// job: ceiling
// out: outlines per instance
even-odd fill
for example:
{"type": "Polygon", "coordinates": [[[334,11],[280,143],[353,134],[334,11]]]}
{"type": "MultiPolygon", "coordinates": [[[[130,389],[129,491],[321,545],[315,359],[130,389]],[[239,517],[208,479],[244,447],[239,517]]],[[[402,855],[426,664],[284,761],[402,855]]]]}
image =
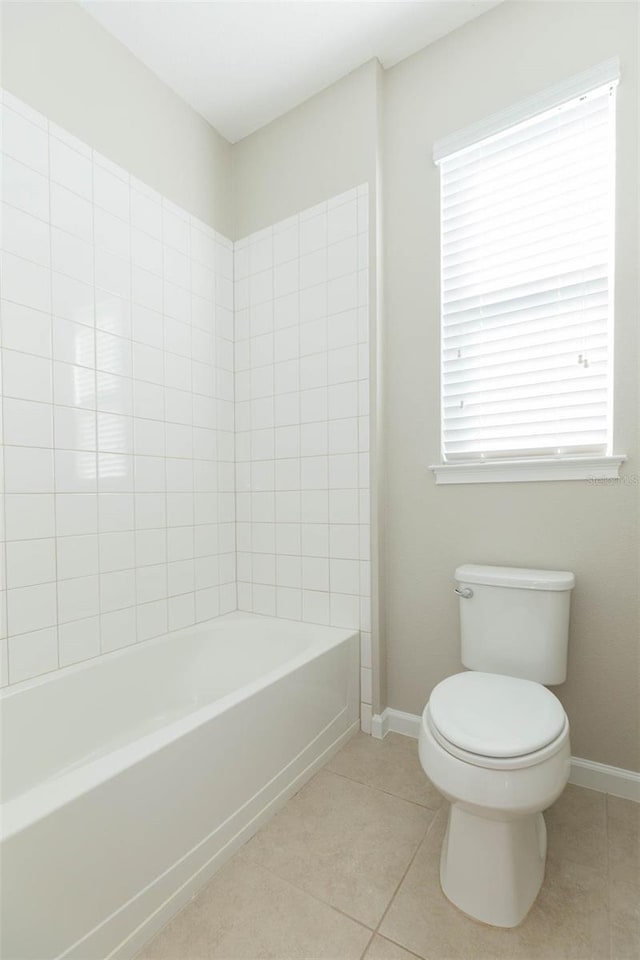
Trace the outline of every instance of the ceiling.
{"type": "Polygon", "coordinates": [[[393,65],[431,42],[496,5],[501,0],[439,0],[362,2],[358,0],[291,0],[252,2],[241,0],[170,0],[80,0],[84,8],[148,67],[231,142],[237,142],[376,56],[385,68],[393,65]]]}

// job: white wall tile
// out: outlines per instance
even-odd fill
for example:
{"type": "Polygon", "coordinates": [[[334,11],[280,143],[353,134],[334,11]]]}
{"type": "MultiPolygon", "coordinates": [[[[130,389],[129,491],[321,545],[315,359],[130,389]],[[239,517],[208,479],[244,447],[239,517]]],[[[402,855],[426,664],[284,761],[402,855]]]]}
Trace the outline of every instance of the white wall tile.
{"type": "Polygon", "coordinates": [[[93,329],[86,325],[58,317],[54,317],[52,324],[52,334],[53,356],[54,360],[86,367],[92,369],[95,364],[95,339],[93,329]]]}
{"type": "Polygon", "coordinates": [[[354,236],[358,232],[357,207],[357,202],[354,197],[346,202],[334,205],[330,204],[327,220],[328,243],[331,244],[343,239],[354,236]]]}
{"type": "Polygon", "coordinates": [[[102,573],[99,578],[99,595],[100,611],[104,613],[134,606],[136,602],[136,576],[134,570],[102,573]]]}
{"type": "Polygon", "coordinates": [[[66,494],[96,493],[97,489],[97,474],[96,453],[88,451],[66,450],[56,449],[55,454],[55,488],[57,493],[66,494]]]}
{"type": "Polygon", "coordinates": [[[5,489],[8,494],[15,493],[48,493],[54,489],[53,466],[53,451],[34,447],[18,447],[6,446],[4,453],[4,467],[5,489]]]}
{"type": "Polygon", "coordinates": [[[11,683],[16,683],[56,669],[58,665],[57,631],[54,627],[27,633],[9,638],[8,652],[9,656],[9,678],[11,683]]]}
{"type": "Polygon", "coordinates": [[[94,534],[85,535],[58,537],[56,541],[57,553],[57,575],[61,580],[98,574],[98,537],[94,534]]]}
{"type": "Polygon", "coordinates": [[[3,151],[9,156],[48,177],[49,169],[48,140],[46,131],[39,125],[33,123],[23,115],[5,107],[2,114],[3,151]]]}
{"type": "Polygon", "coordinates": [[[7,555],[7,585],[8,589],[56,581],[56,559],[55,542],[54,538],[16,541],[7,543],[6,547],[7,555]]]}
{"type": "Polygon", "coordinates": [[[362,632],[360,636],[360,651],[361,667],[372,669],[372,641],[371,634],[369,633],[362,632]]]}
{"type": "Polygon", "coordinates": [[[358,627],[370,622],[369,527],[359,524],[368,485],[367,247],[362,235],[367,214],[366,191],[350,191],[234,245],[74,138],[15,102],[9,123],[5,199],[10,205],[3,258],[3,375],[7,536],[9,541],[8,653],[10,681],[83,660],[240,607],[264,614],[358,627]],[[236,548],[241,582],[236,590],[236,548]]]}
{"type": "MultiPolygon", "coordinates": [[[[4,156],[2,166],[2,195],[5,201],[22,210],[45,221],[49,219],[49,182],[47,176],[9,156],[4,156]]],[[[6,130],[5,135],[5,148],[6,146],[6,130]]]]}
{"type": "Polygon", "coordinates": [[[19,257],[38,263],[46,267],[50,266],[50,239],[48,223],[5,202],[2,206],[2,249],[19,257]]]}
{"type": "Polygon", "coordinates": [[[51,357],[51,319],[48,314],[17,304],[4,300],[0,304],[2,312],[2,342],[5,350],[17,351],[43,357],[51,357]]]}
{"type": "Polygon", "coordinates": [[[195,623],[195,596],[192,592],[179,596],[173,596],[169,598],[167,606],[168,612],[168,629],[171,631],[185,628],[195,623]]]}
{"type": "Polygon", "coordinates": [[[95,246],[127,260],[131,252],[131,240],[130,229],[128,221],[105,209],[95,205],[93,211],[94,233],[95,246]]]}
{"type": "Polygon", "coordinates": [[[34,539],[54,537],[56,533],[54,496],[50,494],[5,494],[6,534],[7,540],[34,539]]]}
{"type": "Polygon", "coordinates": [[[58,493],[55,498],[56,520],[56,536],[78,536],[97,533],[97,498],[96,494],[76,493],[58,493]]]}
{"type": "Polygon", "coordinates": [[[357,596],[335,593],[331,593],[331,625],[345,628],[358,629],[360,625],[360,602],[357,596]]]}
{"type": "Polygon", "coordinates": [[[53,135],[49,140],[49,159],[51,180],[71,190],[87,200],[91,200],[92,194],[92,165],[90,159],[53,135]]]}
{"type": "Polygon", "coordinates": [[[7,398],[3,401],[4,421],[4,442],[9,445],[13,444],[34,447],[53,448],[53,425],[52,408],[50,404],[7,398]]]}
{"type": "Polygon", "coordinates": [[[136,182],[137,189],[131,189],[131,222],[134,227],[158,239],[162,238],[162,206],[160,196],[152,191],[141,189],[142,185],[136,182]]]}
{"type": "Polygon", "coordinates": [[[56,227],[51,227],[51,258],[52,268],[57,272],[89,284],[93,282],[93,254],[92,247],[79,238],[56,227]]]}
{"type": "Polygon", "coordinates": [[[276,590],[276,616],[287,619],[300,620],[302,617],[302,591],[298,589],[294,589],[286,587],[278,587],[276,590]]]}
{"type": "Polygon", "coordinates": [[[275,609],[280,616],[357,628],[362,620],[369,622],[369,563],[361,563],[369,544],[360,534],[360,487],[368,488],[368,464],[360,461],[360,453],[368,449],[368,410],[363,408],[359,379],[368,376],[368,366],[358,353],[367,350],[368,318],[358,313],[360,267],[367,262],[366,236],[358,237],[358,193],[354,190],[236,244],[236,406],[237,510],[239,605],[259,613],[273,610],[272,582],[275,558],[275,609]],[[272,281],[274,301],[266,300],[272,281]],[[276,556],[269,552],[274,541],[276,556]]]}
{"type": "Polygon", "coordinates": [[[50,268],[3,251],[1,262],[2,296],[7,300],[39,311],[49,312],[51,307],[50,284],[50,268]]]}
{"type": "MultiPolygon", "coordinates": [[[[138,605],[136,609],[137,619],[137,630],[138,640],[144,640],[157,636],[166,632],[168,627],[168,617],[167,604],[165,600],[161,600],[153,602],[138,605]]],[[[210,616],[217,616],[217,612],[211,613],[210,616]]],[[[209,619],[208,615],[205,619],[209,619]]]]}
{"type": "Polygon", "coordinates": [[[61,667],[73,664],[100,655],[100,619],[96,616],[75,621],[60,625],[58,629],[58,636],[60,663],[61,667]]]}
{"type": "Polygon", "coordinates": [[[46,627],[54,626],[57,621],[56,588],[55,582],[40,584],[11,589],[7,591],[8,632],[10,637],[16,635],[36,631],[46,627]]]}
{"type": "Polygon", "coordinates": [[[361,670],[361,701],[364,703],[371,703],[372,699],[372,672],[370,668],[362,667],[361,670]]]}
{"type": "Polygon", "coordinates": [[[92,327],[94,323],[94,305],[95,301],[94,290],[90,284],[54,271],[52,275],[52,312],[55,317],[60,317],[92,327]]]}
{"type": "Polygon", "coordinates": [[[361,731],[369,735],[371,734],[372,709],[371,705],[362,703],[360,715],[361,717],[361,731]]]}
{"type": "Polygon", "coordinates": [[[136,611],[134,607],[130,607],[111,612],[102,612],[100,618],[101,642],[101,651],[105,653],[128,646],[137,641],[136,616],[136,611]]]}
{"type": "Polygon", "coordinates": [[[130,298],[132,289],[131,274],[131,265],[129,259],[120,252],[116,253],[96,246],[94,254],[95,283],[97,288],[111,293],[126,300],[130,298]]]}
{"type": "Polygon", "coordinates": [[[110,171],[105,169],[102,165],[94,164],[93,173],[93,198],[96,206],[125,221],[129,220],[130,209],[129,204],[129,190],[128,183],[110,171]]]}
{"type": "Polygon", "coordinates": [[[330,625],[330,609],[329,594],[325,592],[306,590],[302,590],[302,619],[308,622],[326,625],[330,625]]]}
{"type": "Polygon", "coordinates": [[[50,217],[52,225],[76,236],[88,243],[92,242],[93,232],[93,209],[91,203],[72,191],[56,183],[52,183],[50,195],[51,211],[50,217]]]}
{"type": "Polygon", "coordinates": [[[98,576],[82,577],[70,580],[58,580],[58,619],[61,624],[97,615],[99,611],[98,576]]]}

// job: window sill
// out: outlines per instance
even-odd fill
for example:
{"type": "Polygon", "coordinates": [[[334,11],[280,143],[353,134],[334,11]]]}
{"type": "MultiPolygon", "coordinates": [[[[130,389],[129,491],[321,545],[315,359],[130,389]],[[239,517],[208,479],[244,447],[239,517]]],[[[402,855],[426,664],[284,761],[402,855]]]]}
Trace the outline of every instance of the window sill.
{"type": "Polygon", "coordinates": [[[490,460],[441,464],[429,466],[435,475],[436,484],[452,484],[548,481],[617,479],[620,475],[620,467],[626,459],[625,454],[611,456],[567,457],[513,460],[490,460]]]}

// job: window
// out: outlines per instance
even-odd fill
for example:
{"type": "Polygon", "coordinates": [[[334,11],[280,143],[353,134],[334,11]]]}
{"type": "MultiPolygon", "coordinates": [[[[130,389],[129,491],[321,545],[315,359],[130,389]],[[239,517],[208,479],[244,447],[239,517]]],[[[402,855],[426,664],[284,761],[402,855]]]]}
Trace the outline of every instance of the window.
{"type": "MultiPolygon", "coordinates": [[[[618,76],[617,61],[612,61],[435,146],[441,179],[442,385],[442,453],[444,464],[472,464],[470,476],[491,479],[530,479],[532,461],[545,465],[580,461],[601,464],[611,454],[612,404],[613,225],[615,181],[615,92],[618,76]],[[496,475],[496,461],[507,461],[515,467],[510,477],[496,475]],[[495,468],[484,473],[480,469],[488,464],[495,468]]],[[[560,477],[551,470],[549,479],[560,477]]]]}

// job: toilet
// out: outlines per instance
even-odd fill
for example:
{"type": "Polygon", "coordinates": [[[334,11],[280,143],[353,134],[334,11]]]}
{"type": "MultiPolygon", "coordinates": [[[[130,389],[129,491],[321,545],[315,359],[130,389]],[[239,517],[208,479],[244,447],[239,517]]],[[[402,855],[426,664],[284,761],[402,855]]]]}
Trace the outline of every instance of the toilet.
{"type": "Polygon", "coordinates": [[[455,571],[455,591],[459,598],[462,664],[469,670],[447,678],[434,688],[422,716],[419,738],[419,755],[424,772],[451,804],[441,855],[440,876],[442,889],[448,899],[467,915],[491,925],[513,928],[525,918],[539,891],[544,875],[546,855],[546,829],[542,811],[557,799],[568,781],[570,765],[569,723],[561,703],[546,686],[563,683],[566,677],[570,598],[575,576],[569,572],[465,564],[455,571]]]}

